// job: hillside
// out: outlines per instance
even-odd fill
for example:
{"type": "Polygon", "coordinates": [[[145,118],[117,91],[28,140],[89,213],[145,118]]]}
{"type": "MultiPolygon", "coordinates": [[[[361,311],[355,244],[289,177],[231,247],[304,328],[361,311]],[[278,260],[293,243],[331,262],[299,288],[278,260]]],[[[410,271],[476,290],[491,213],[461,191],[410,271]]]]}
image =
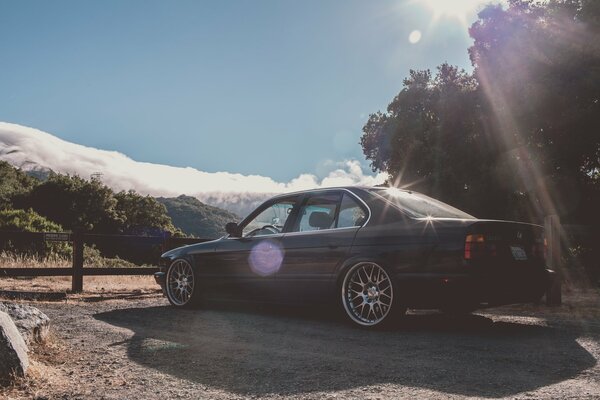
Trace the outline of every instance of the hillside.
{"type": "Polygon", "coordinates": [[[224,226],[228,222],[237,222],[241,219],[236,215],[223,209],[205,204],[194,197],[183,195],[175,198],[158,197],[157,200],[167,208],[167,212],[175,226],[187,234],[205,238],[217,238],[225,234],[224,226]]]}

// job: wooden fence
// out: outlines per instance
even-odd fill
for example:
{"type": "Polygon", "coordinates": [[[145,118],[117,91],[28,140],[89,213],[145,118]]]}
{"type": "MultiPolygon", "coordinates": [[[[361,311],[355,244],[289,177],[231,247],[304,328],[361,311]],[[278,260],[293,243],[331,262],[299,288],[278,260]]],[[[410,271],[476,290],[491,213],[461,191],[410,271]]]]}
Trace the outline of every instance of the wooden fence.
{"type": "MultiPolygon", "coordinates": [[[[0,244],[10,242],[43,244],[47,242],[72,243],[72,268],[60,268],[56,267],[42,268],[21,267],[15,268],[0,268],[0,277],[29,277],[52,276],[72,276],[72,292],[78,293],[83,291],[83,276],[114,275],[151,275],[159,271],[159,266],[139,267],[104,267],[100,266],[84,267],[84,244],[110,243],[133,246],[143,249],[158,247],[161,253],[177,247],[190,244],[205,242],[212,239],[200,238],[176,238],[169,235],[157,236],[108,235],[62,232],[45,232],[41,233],[25,232],[0,232],[0,244]]],[[[158,258],[155,265],[158,265],[158,258]]]]}

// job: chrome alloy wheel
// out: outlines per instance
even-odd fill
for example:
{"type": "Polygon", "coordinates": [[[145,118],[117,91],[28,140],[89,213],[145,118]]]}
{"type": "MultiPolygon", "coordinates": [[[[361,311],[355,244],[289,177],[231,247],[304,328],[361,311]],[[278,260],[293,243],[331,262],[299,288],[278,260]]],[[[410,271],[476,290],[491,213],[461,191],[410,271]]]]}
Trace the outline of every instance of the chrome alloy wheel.
{"type": "Polygon", "coordinates": [[[354,265],[346,274],[342,286],[342,301],[345,309],[349,317],[355,322],[364,326],[373,326],[378,324],[384,320],[389,313],[391,309],[393,301],[393,289],[391,281],[385,270],[380,266],[374,263],[368,262],[365,262],[354,265]]]}
{"type": "Polygon", "coordinates": [[[175,260],[168,269],[166,280],[166,290],[170,301],[177,306],[185,306],[190,300],[192,296],[194,288],[194,274],[191,266],[186,260],[175,260]]]}

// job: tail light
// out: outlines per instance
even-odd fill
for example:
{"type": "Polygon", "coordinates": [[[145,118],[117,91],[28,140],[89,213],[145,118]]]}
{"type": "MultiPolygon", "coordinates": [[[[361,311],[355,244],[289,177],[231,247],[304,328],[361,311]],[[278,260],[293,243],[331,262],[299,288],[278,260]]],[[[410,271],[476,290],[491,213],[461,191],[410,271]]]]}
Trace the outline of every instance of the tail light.
{"type": "Polygon", "coordinates": [[[483,234],[470,234],[466,236],[465,242],[464,253],[464,258],[468,260],[481,257],[485,255],[486,253],[485,238],[483,234]]]}

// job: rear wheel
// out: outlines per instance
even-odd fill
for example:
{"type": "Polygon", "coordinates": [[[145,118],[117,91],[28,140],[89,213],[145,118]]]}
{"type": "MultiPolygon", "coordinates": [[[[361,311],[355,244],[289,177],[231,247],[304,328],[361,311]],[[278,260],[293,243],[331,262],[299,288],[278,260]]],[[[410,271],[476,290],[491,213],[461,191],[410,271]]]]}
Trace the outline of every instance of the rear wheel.
{"type": "Polygon", "coordinates": [[[199,299],[199,290],[193,268],[187,260],[179,259],[173,262],[168,268],[166,276],[166,294],[168,299],[171,304],[177,307],[190,307],[196,305],[199,299]]]}
{"type": "Polygon", "coordinates": [[[385,269],[376,263],[370,262],[362,262],[354,265],[345,273],[341,287],[341,300],[345,311],[350,320],[356,324],[366,327],[380,326],[389,324],[394,317],[405,313],[406,309],[399,304],[398,295],[394,293],[394,285],[385,269]]]}

